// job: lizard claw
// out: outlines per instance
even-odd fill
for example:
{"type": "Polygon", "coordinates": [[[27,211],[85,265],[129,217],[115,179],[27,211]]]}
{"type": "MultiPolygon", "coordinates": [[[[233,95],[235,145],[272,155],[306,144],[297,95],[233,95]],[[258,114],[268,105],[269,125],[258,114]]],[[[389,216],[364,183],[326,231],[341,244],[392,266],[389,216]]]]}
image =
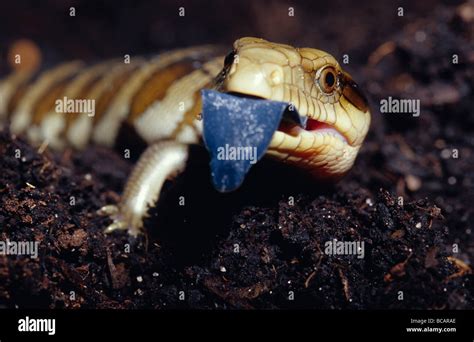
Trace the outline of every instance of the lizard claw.
{"type": "Polygon", "coordinates": [[[114,222],[107,226],[104,231],[107,234],[109,234],[117,230],[125,230],[129,229],[128,224],[125,220],[115,219],[114,222]]]}
{"type": "Polygon", "coordinates": [[[116,205],[106,205],[97,210],[97,214],[98,214],[101,216],[112,216],[118,214],[119,210],[119,207],[116,205]]]}
{"type": "Polygon", "coordinates": [[[126,215],[120,207],[116,205],[106,205],[97,210],[97,214],[100,216],[107,216],[114,221],[104,229],[104,233],[109,234],[115,231],[124,230],[128,230],[129,235],[137,236],[141,231],[141,227],[134,223],[132,219],[133,215],[126,215]]]}

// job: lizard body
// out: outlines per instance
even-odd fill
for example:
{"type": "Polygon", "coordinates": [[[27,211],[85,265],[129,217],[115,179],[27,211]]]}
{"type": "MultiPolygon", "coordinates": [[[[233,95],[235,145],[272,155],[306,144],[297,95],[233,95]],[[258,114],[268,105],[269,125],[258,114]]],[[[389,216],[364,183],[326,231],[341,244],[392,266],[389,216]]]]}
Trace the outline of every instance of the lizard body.
{"type": "Polygon", "coordinates": [[[207,88],[246,96],[292,103],[307,120],[305,129],[289,123],[282,123],[272,138],[267,154],[271,157],[302,169],[321,180],[338,179],[350,169],[369,128],[370,116],[366,101],[355,83],[331,55],[319,50],[272,43],[262,39],[248,37],[237,40],[231,53],[225,59],[221,49],[213,46],[204,46],[171,51],[152,58],[132,58],[129,64],[117,59],[89,66],[79,61],[65,63],[46,71],[18,70],[0,82],[0,118],[9,121],[13,134],[24,134],[32,144],[47,144],[55,150],[69,146],[83,150],[90,142],[113,147],[123,123],[130,125],[149,146],[140,158],[128,180],[120,204],[103,207],[100,212],[111,216],[115,220],[106,230],[126,229],[135,236],[143,227],[143,220],[149,207],[155,204],[165,181],[184,169],[188,155],[188,145],[201,142],[202,130],[200,89],[207,88]],[[57,112],[57,99],[82,100],[93,100],[95,112],[57,112]]]}

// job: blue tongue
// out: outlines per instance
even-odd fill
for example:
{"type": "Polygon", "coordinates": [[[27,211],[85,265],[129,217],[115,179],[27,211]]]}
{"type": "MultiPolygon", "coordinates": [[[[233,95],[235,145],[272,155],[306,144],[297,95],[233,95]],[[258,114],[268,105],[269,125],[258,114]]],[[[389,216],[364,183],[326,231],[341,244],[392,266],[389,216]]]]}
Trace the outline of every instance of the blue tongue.
{"type": "MultiPolygon", "coordinates": [[[[273,135],[277,129],[282,118],[289,105],[289,103],[266,100],[259,100],[235,96],[207,89],[201,91],[202,98],[203,136],[205,144],[211,156],[211,173],[214,186],[219,192],[226,192],[234,190],[240,186],[251,166],[263,157],[269,145],[273,135]]],[[[299,115],[295,110],[290,114],[294,121],[302,125],[299,115]]]]}

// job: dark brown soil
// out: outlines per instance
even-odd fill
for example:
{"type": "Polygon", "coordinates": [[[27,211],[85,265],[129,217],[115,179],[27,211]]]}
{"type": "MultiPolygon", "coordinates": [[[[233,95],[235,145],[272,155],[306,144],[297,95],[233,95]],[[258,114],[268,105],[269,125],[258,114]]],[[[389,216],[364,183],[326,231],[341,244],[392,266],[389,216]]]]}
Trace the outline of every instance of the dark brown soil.
{"type": "Polygon", "coordinates": [[[111,221],[96,214],[96,210],[105,204],[116,203],[133,163],[112,150],[92,146],[83,152],[67,150],[62,153],[38,152],[21,138],[12,137],[6,129],[0,135],[0,239],[40,241],[39,258],[0,256],[0,305],[4,307],[77,308],[247,308],[385,309],[402,308],[429,309],[474,309],[474,278],[470,268],[474,255],[472,228],[474,193],[473,36],[473,23],[458,6],[440,7],[426,15],[406,19],[402,29],[386,35],[384,49],[365,42],[368,63],[358,70],[351,64],[350,68],[367,92],[371,101],[373,122],[370,133],[353,169],[345,179],[333,186],[313,185],[270,161],[261,162],[251,173],[243,188],[232,194],[220,195],[211,188],[206,153],[196,146],[188,171],[166,187],[159,205],[151,210],[144,235],[135,240],[120,232],[105,236],[102,229],[111,221]],[[422,107],[420,117],[379,113],[379,100],[388,96],[421,99],[422,107]],[[324,254],[324,242],[334,239],[365,242],[365,258],[324,254]],[[451,64],[453,54],[459,55],[459,64],[451,64]],[[180,196],[184,196],[185,206],[179,206],[180,196]],[[453,158],[453,149],[458,150],[458,158],[453,158]]]}

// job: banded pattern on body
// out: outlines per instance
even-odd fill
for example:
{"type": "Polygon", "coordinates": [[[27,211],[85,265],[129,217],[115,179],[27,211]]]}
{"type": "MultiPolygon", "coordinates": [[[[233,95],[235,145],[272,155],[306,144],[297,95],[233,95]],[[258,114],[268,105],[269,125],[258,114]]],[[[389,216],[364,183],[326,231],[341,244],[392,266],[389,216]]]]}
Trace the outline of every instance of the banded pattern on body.
{"type": "Polygon", "coordinates": [[[89,66],[79,61],[65,63],[48,70],[37,72],[17,71],[0,82],[0,95],[2,99],[0,107],[0,119],[4,122],[9,120],[11,131],[16,134],[25,134],[29,141],[36,145],[45,143],[57,150],[69,145],[79,149],[84,148],[91,142],[108,146],[112,146],[116,140],[121,125],[126,122],[132,126],[141,137],[150,144],[158,140],[170,138],[187,143],[197,143],[201,137],[202,125],[197,116],[200,112],[200,103],[199,92],[202,88],[211,86],[214,78],[222,68],[224,58],[220,54],[221,50],[213,46],[202,46],[163,53],[156,57],[149,58],[137,57],[126,63],[121,60],[112,60],[89,66]],[[56,103],[63,100],[76,101],[94,101],[94,113],[58,112],[56,103]]]}

